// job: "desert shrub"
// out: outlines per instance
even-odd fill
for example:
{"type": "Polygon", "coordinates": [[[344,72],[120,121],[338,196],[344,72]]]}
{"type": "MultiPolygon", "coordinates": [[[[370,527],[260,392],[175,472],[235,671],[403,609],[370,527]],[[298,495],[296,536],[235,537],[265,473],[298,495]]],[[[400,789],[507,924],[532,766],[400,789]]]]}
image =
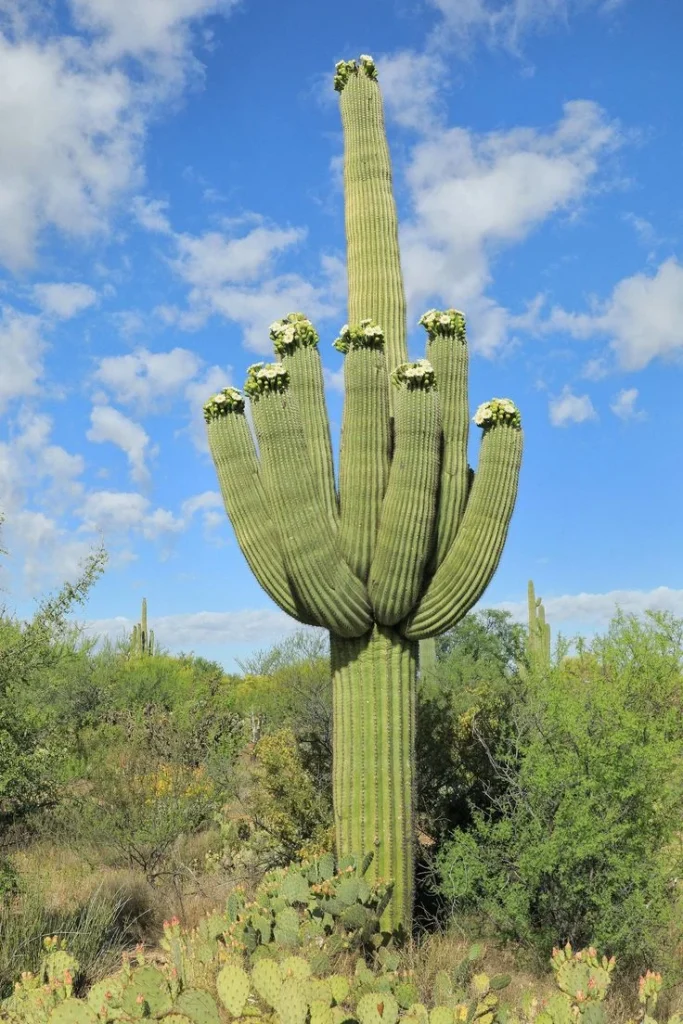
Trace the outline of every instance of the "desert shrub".
{"type": "Polygon", "coordinates": [[[498,781],[485,806],[472,806],[473,825],[455,833],[438,857],[439,887],[456,912],[475,910],[485,915],[503,935],[529,943],[546,955],[556,942],[594,943],[619,956],[625,966],[656,960],[672,913],[678,877],[683,866],[678,836],[683,808],[683,734],[681,666],[683,623],[663,614],[651,614],[642,622],[631,616],[617,616],[606,635],[579,647],[575,657],[562,657],[551,670],[531,672],[524,687],[518,689],[510,712],[511,732],[486,749],[498,781]]]}
{"type": "Polygon", "coordinates": [[[251,873],[256,877],[275,866],[288,864],[304,849],[329,849],[331,844],[331,805],[326,792],[321,793],[303,764],[298,744],[292,732],[285,729],[265,736],[244,752],[238,771],[237,800],[225,809],[221,818],[224,841],[224,858],[227,865],[251,873]]]}
{"type": "Polygon", "coordinates": [[[106,559],[104,551],[97,551],[86,560],[76,583],[66,583],[57,593],[42,600],[32,618],[25,622],[19,621],[4,609],[0,613],[0,842],[20,823],[39,810],[54,803],[58,794],[65,749],[64,736],[59,733],[47,694],[84,662],[90,647],[69,617],[75,605],[82,603],[103,570],[106,559]]]}
{"type": "Polygon", "coordinates": [[[471,820],[471,809],[485,807],[500,786],[486,749],[497,746],[510,729],[512,704],[517,683],[516,668],[524,652],[524,631],[506,612],[485,610],[467,616],[447,633],[437,639],[437,663],[434,669],[419,680],[416,748],[418,799],[421,826],[438,844],[457,827],[467,826],[471,820]]]}
{"type": "Polygon", "coordinates": [[[64,839],[69,835],[71,846],[82,845],[101,850],[121,863],[141,871],[152,886],[162,877],[174,875],[179,866],[174,861],[174,853],[183,838],[199,831],[210,822],[217,808],[216,793],[204,767],[189,768],[182,765],[161,762],[146,751],[134,747],[130,750],[115,748],[93,767],[86,784],[71,795],[53,821],[64,839]]]}

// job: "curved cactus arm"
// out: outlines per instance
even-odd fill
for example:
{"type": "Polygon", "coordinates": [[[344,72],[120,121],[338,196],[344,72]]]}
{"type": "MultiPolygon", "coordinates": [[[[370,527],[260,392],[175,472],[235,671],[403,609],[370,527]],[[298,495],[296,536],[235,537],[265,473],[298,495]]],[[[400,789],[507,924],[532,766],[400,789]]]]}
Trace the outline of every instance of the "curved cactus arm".
{"type": "Polygon", "coordinates": [[[324,510],[309,460],[306,440],[297,405],[289,390],[289,373],[281,363],[266,365],[258,364],[250,369],[245,390],[252,400],[253,416],[260,450],[263,481],[271,512],[278,528],[286,571],[299,600],[313,620],[340,636],[351,637],[362,635],[370,628],[372,620],[366,587],[353,573],[338,551],[332,526],[324,510]]]}
{"type": "Polygon", "coordinates": [[[371,321],[365,320],[355,328],[345,324],[334,346],[345,354],[345,397],[340,449],[340,498],[341,516],[338,543],[343,556],[359,580],[367,580],[371,565],[390,471],[390,442],[389,386],[382,330],[371,321]]]}
{"type": "Polygon", "coordinates": [[[302,313],[291,313],[287,317],[273,323],[270,328],[270,335],[277,355],[290,374],[290,392],[295,397],[300,414],[307,442],[309,458],[314,478],[320,489],[321,501],[334,527],[338,527],[339,515],[329,423],[326,408],[323,373],[318,347],[319,337],[312,323],[302,313]]]}
{"type": "Polygon", "coordinates": [[[480,407],[474,421],[484,428],[479,464],[463,519],[455,540],[442,563],[427,587],[415,611],[404,623],[401,631],[408,639],[420,639],[438,635],[456,624],[478,600],[495,572],[502,553],[516,498],[522,455],[523,441],[518,412],[511,401],[494,399],[480,407]]]}
{"type": "Polygon", "coordinates": [[[336,67],[335,87],[341,94],[340,105],[344,136],[344,172],[349,304],[349,320],[356,323],[369,316],[384,327],[387,348],[387,361],[390,372],[407,359],[405,310],[405,298],[400,262],[397,215],[392,187],[392,172],[385,130],[382,100],[373,59],[364,55],[359,61],[340,62],[336,67]]]}
{"type": "Polygon", "coordinates": [[[397,393],[394,408],[394,453],[369,580],[369,593],[377,621],[388,626],[396,624],[410,612],[417,602],[431,553],[436,517],[436,500],[439,481],[441,422],[434,370],[429,362],[422,360],[415,363],[403,363],[390,377],[397,393]]]}
{"type": "Polygon", "coordinates": [[[240,547],[261,587],[287,614],[305,622],[309,621],[302,612],[289,582],[279,550],[277,531],[271,517],[261,478],[255,446],[246,418],[244,397],[237,389],[227,388],[207,402],[204,408],[209,446],[214,463],[224,504],[240,547]]]}
{"type": "Polygon", "coordinates": [[[442,563],[455,538],[466,507],[470,487],[467,457],[469,426],[468,383],[468,352],[466,342],[464,315],[457,310],[449,309],[444,311],[430,310],[421,317],[420,322],[428,333],[427,357],[434,367],[439,395],[443,434],[439,500],[437,516],[437,537],[433,561],[434,570],[442,563]]]}

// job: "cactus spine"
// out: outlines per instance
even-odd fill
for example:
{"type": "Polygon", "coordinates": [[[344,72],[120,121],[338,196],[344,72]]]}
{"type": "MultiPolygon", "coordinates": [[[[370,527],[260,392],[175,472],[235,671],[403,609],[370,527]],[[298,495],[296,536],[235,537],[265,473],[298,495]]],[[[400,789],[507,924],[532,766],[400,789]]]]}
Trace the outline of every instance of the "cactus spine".
{"type": "Polygon", "coordinates": [[[528,581],[528,652],[530,657],[537,665],[549,667],[551,662],[551,636],[550,625],[546,622],[544,609],[541,597],[536,597],[533,581],[528,581]]]}
{"type": "Polygon", "coordinates": [[[146,598],[142,598],[141,618],[140,622],[134,625],[131,638],[131,656],[136,657],[151,656],[156,653],[154,633],[153,631],[148,630],[147,611],[147,605],[146,598]]]}
{"type": "Polygon", "coordinates": [[[345,355],[345,396],[338,489],[335,483],[316,331],[304,314],[292,313],[270,326],[278,363],[250,366],[244,391],[251,403],[256,444],[245,419],[245,395],[231,387],[210,398],[204,408],[209,442],[226,507],[240,547],[264,590],[291,616],[330,630],[334,710],[334,800],[337,854],[374,853],[373,877],[393,880],[394,894],[382,921],[386,929],[410,929],[413,891],[415,691],[419,643],[451,628],[479,600],[499,562],[515,502],[522,451],[520,414],[510,399],[495,399],[479,407],[473,421],[484,430],[477,474],[468,467],[467,352],[464,315],[455,310],[429,311],[420,319],[427,332],[427,359],[407,362],[405,303],[398,245],[398,230],[381,96],[373,59],[363,55],[359,61],[339,62],[336,73],[345,143],[344,173],[350,316],[334,346],[345,355]]]}

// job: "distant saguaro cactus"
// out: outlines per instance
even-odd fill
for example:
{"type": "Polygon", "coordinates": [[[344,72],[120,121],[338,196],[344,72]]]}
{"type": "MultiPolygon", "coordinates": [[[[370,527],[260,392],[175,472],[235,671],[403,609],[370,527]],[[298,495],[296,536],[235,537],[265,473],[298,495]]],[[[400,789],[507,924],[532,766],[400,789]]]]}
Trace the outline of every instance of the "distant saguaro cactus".
{"type": "Polygon", "coordinates": [[[536,597],[533,581],[528,581],[528,652],[530,656],[538,665],[549,666],[551,661],[551,632],[550,627],[545,618],[545,611],[541,597],[536,597]]]}
{"type": "Polygon", "coordinates": [[[209,442],[226,508],[242,550],[262,587],[292,617],[330,630],[334,712],[333,788],[337,855],[374,853],[374,876],[394,880],[394,895],[384,920],[385,928],[410,928],[413,896],[415,689],[419,639],[434,637],[459,621],[482,595],[499,562],[515,502],[522,451],[519,411],[509,399],[495,399],[479,407],[473,421],[484,430],[476,477],[468,467],[468,361],[463,313],[431,310],[419,320],[427,332],[427,359],[407,362],[405,306],[390,162],[375,64],[369,56],[336,65],[335,88],[340,92],[345,144],[345,202],[348,251],[349,317],[334,346],[345,355],[345,396],[338,486],[335,480],[317,331],[302,313],[292,313],[270,326],[278,362],[250,367],[244,391],[251,403],[257,446],[245,415],[245,395],[227,387],[204,405],[209,442]]]}
{"type": "Polygon", "coordinates": [[[147,605],[146,598],[142,598],[141,621],[134,625],[131,638],[131,654],[133,657],[150,656],[155,653],[155,640],[153,631],[148,631],[147,612],[147,605]]]}

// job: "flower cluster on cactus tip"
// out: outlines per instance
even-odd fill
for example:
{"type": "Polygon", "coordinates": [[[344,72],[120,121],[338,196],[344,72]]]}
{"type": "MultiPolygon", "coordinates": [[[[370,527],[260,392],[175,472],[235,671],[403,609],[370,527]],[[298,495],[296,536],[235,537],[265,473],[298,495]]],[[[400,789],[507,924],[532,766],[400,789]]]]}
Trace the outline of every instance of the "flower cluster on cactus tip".
{"type": "Polygon", "coordinates": [[[452,308],[445,310],[430,309],[421,316],[418,323],[426,329],[430,340],[438,335],[442,335],[456,338],[464,343],[466,339],[466,321],[465,316],[461,311],[452,308]]]}
{"type": "Polygon", "coordinates": [[[275,321],[270,325],[269,334],[278,355],[291,354],[298,346],[307,346],[314,347],[318,345],[319,337],[311,321],[303,313],[290,313],[284,318],[275,321]]]}
{"type": "Polygon", "coordinates": [[[398,387],[405,386],[410,390],[418,388],[427,391],[436,388],[436,376],[431,363],[425,359],[421,359],[414,362],[406,362],[398,366],[391,374],[391,380],[394,386],[398,387]]]}
{"type": "Polygon", "coordinates": [[[487,402],[480,404],[472,420],[476,425],[486,429],[496,424],[507,423],[517,428],[521,427],[521,417],[518,409],[512,400],[495,398],[487,402]]]}
{"type": "Polygon", "coordinates": [[[378,78],[376,65],[372,56],[365,54],[361,54],[358,60],[342,61],[337,62],[335,66],[334,87],[336,91],[342,92],[351,75],[356,74],[361,70],[370,80],[377,81],[378,78]]]}
{"type": "Polygon", "coordinates": [[[240,391],[233,387],[227,387],[220,392],[214,395],[204,404],[203,409],[204,417],[207,423],[231,412],[242,412],[244,409],[244,398],[240,391]]]}
{"type": "Polygon", "coordinates": [[[247,371],[247,377],[244,387],[244,391],[252,400],[257,399],[262,395],[274,392],[283,392],[287,389],[290,380],[289,373],[282,363],[278,362],[268,364],[261,362],[250,365],[247,371]]]}
{"type": "Polygon", "coordinates": [[[370,318],[361,320],[358,325],[352,325],[346,324],[341,328],[339,336],[333,343],[333,347],[345,354],[353,349],[370,348],[381,349],[384,345],[384,333],[382,328],[370,318]]]}

